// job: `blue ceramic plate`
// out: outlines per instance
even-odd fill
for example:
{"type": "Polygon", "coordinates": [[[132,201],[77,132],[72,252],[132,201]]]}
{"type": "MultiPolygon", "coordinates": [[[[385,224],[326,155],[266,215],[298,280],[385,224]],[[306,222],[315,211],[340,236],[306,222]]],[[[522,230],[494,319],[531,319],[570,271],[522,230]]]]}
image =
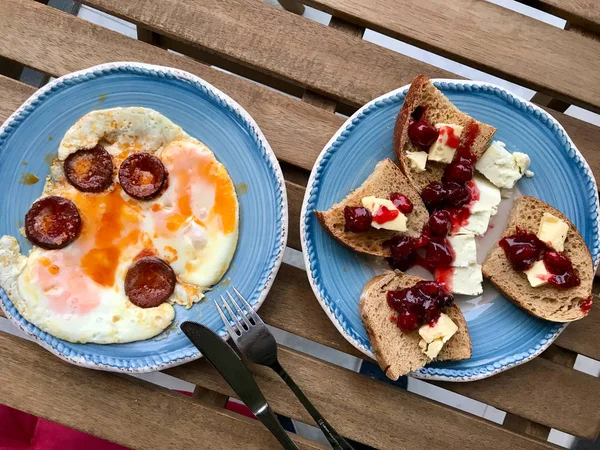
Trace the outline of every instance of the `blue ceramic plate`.
{"type": "MultiPolygon", "coordinates": [[[[277,161],[269,145],[253,119],[232,99],[196,76],[176,69],[135,63],[113,63],[98,66],[57,79],[38,91],[3,124],[0,131],[0,235],[9,234],[18,238],[22,251],[26,253],[32,246],[19,233],[25,214],[33,201],[41,194],[45,178],[49,172],[48,162],[55,155],[63,135],[81,116],[93,110],[116,107],[133,106],[148,107],[160,112],[192,136],[205,143],[226,167],[237,189],[240,209],[239,240],[233,262],[222,280],[231,281],[255,308],[259,307],[267,295],[280,265],[287,238],[287,204],[284,181],[277,161]],[[30,186],[19,182],[24,173],[32,173],[41,180],[30,186]]],[[[42,331],[24,319],[0,288],[1,307],[11,320],[43,346],[65,360],[88,367],[115,371],[142,372],[160,370],[201,357],[197,350],[179,329],[179,324],[186,320],[198,321],[225,336],[225,329],[212,300],[227,287],[218,285],[206,294],[206,299],[189,309],[177,305],[174,322],[165,332],[150,340],[114,345],[75,344],[60,340],[42,331]]]]}
{"type": "MultiPolygon", "coordinates": [[[[377,98],[363,107],[347,120],[322,151],[312,171],[303,205],[301,220],[302,245],[310,283],[323,308],[334,324],[350,343],[367,355],[373,357],[371,346],[359,316],[358,303],[361,290],[368,280],[386,268],[386,264],[378,259],[359,255],[340,244],[323,231],[312,210],[326,210],[346,196],[349,191],[359,186],[372,171],[377,162],[385,158],[395,159],[393,149],[393,131],[396,118],[409,86],[406,86],[377,98]]],[[[579,230],[590,250],[597,267],[600,248],[598,232],[598,195],[595,180],[589,167],[560,124],[541,109],[497,86],[481,82],[434,80],[434,84],[459,108],[479,120],[497,127],[495,139],[503,141],[511,151],[520,150],[530,155],[535,177],[519,181],[516,195],[524,194],[538,197],[564,212],[579,230]]],[[[416,377],[452,381],[468,381],[487,377],[527,361],[540,354],[564,330],[564,325],[540,320],[519,309],[497,292],[491,284],[484,282],[484,295],[474,297],[456,296],[467,321],[473,345],[472,358],[458,362],[433,363],[412,374],[416,377]]],[[[482,262],[485,254],[499,237],[507,220],[512,198],[503,201],[492,223],[494,227],[479,243],[478,261],[482,262]]]]}

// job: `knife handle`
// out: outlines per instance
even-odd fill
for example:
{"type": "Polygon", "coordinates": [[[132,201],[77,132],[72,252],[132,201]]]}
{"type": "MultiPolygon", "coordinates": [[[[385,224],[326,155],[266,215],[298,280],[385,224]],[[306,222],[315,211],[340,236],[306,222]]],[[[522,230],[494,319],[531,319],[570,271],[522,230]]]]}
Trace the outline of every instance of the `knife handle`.
{"type": "Polygon", "coordinates": [[[277,418],[266,403],[265,406],[258,411],[254,413],[279,441],[285,450],[299,450],[298,446],[293,442],[287,433],[283,428],[277,418]]]}
{"type": "Polygon", "coordinates": [[[354,448],[329,424],[312,404],[281,365],[277,362],[271,366],[280,376],[284,380],[312,417],[324,434],[333,448],[336,450],[354,450],[354,448]]]}

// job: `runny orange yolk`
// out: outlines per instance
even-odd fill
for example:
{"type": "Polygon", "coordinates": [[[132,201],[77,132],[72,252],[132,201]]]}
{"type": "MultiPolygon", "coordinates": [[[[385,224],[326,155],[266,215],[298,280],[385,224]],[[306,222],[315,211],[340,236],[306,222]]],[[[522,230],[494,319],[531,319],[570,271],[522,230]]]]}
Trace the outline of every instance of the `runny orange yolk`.
{"type": "Polygon", "coordinates": [[[121,187],[117,184],[111,192],[91,196],[79,195],[75,202],[82,217],[83,229],[79,239],[87,240],[91,248],[81,259],[82,272],[99,284],[105,286],[114,286],[116,271],[122,251],[137,243],[141,234],[139,230],[140,208],[136,203],[127,201],[121,196],[121,187]],[[126,224],[130,230],[125,235],[124,230],[126,224]]]}
{"type": "Polygon", "coordinates": [[[186,142],[173,143],[167,148],[162,156],[165,165],[175,186],[177,202],[176,212],[167,217],[166,224],[167,229],[172,232],[176,231],[188,218],[193,217],[196,222],[203,223],[195,217],[192,205],[192,186],[200,181],[204,184],[212,185],[214,189],[214,201],[213,206],[209,213],[208,223],[215,219],[220,219],[220,230],[225,234],[229,234],[235,231],[237,218],[236,216],[237,204],[234,187],[223,165],[217,162],[212,154],[198,151],[196,147],[186,142]]]}
{"type": "MultiPolygon", "coordinates": [[[[132,263],[137,257],[146,256],[143,252],[156,253],[152,240],[141,232],[143,214],[161,214],[170,236],[190,217],[196,222],[205,225],[194,214],[192,200],[192,187],[211,186],[214,191],[213,205],[205,222],[217,227],[224,234],[235,232],[237,204],[234,187],[224,167],[216,161],[211,153],[198,151],[197,147],[185,142],[171,144],[163,154],[161,158],[169,174],[177,200],[172,213],[165,217],[163,205],[155,204],[143,212],[141,202],[123,196],[121,186],[116,182],[112,191],[96,194],[67,191],[64,195],[76,204],[82,219],[82,232],[74,243],[57,253],[56,263],[47,258],[41,258],[39,272],[45,280],[43,284],[49,287],[55,283],[55,275],[59,274],[68,290],[80,297],[85,293],[89,293],[85,280],[76,275],[79,270],[90,279],[102,286],[114,286],[117,268],[123,254],[132,255],[132,263]],[[78,270],[76,260],[65,266],[67,262],[62,256],[70,258],[81,252],[78,270]]],[[[166,245],[165,250],[170,254],[164,257],[172,263],[178,259],[177,250],[166,245]]],[[[86,309],[94,308],[99,300],[88,295],[86,309]]]]}

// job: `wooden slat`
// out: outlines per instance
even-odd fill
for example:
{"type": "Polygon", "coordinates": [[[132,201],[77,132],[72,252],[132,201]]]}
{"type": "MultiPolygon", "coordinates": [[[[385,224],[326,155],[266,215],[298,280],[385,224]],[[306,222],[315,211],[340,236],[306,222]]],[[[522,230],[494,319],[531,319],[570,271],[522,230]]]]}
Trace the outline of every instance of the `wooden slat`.
{"type": "Polygon", "coordinates": [[[479,0],[429,0],[425,2],[417,2],[410,0],[379,0],[367,2],[360,0],[307,0],[306,3],[355,23],[451,58],[457,61],[578,105],[600,111],[600,73],[596,67],[598,45],[589,39],[557,28],[487,1],[479,0]]]}
{"type": "Polygon", "coordinates": [[[280,5],[285,9],[295,14],[301,15],[303,14],[305,9],[303,5],[299,2],[296,0],[277,0],[280,5]]]}
{"type": "MultiPolygon", "coordinates": [[[[447,448],[449,442],[457,443],[462,449],[503,448],[545,448],[546,444],[511,433],[491,423],[419,397],[406,391],[288,349],[280,347],[279,356],[282,364],[319,410],[341,434],[380,449],[447,448]]],[[[286,416],[311,423],[310,417],[277,375],[269,369],[253,365],[251,369],[273,408],[286,416]]],[[[211,366],[204,361],[197,362],[167,370],[169,374],[228,395],[235,395],[211,366]]]]}
{"type": "MultiPolygon", "coordinates": [[[[250,112],[265,134],[279,159],[310,170],[320,150],[343,122],[343,118],[254,84],[143,43],[82,20],[36,4],[6,0],[0,0],[0,6],[9,14],[0,16],[0,55],[9,56],[36,69],[56,76],[104,62],[119,60],[139,61],[173,66],[195,73],[229,94],[250,112]],[[18,20],[5,20],[15,16],[18,20]]],[[[600,154],[596,151],[600,136],[600,128],[560,113],[550,111],[565,127],[588,161],[600,184],[600,154]]],[[[380,89],[376,87],[366,100],[381,94],[380,89]]],[[[394,67],[379,69],[393,72],[394,67]]]]}
{"type": "Polygon", "coordinates": [[[522,3],[547,12],[565,19],[573,23],[579,24],[596,32],[600,32],[600,3],[596,0],[517,0],[522,3]]]}
{"type": "Polygon", "coordinates": [[[433,77],[456,77],[450,73],[384,48],[301,17],[280,10],[259,0],[204,0],[200,2],[169,0],[154,3],[152,8],[147,8],[143,2],[135,1],[123,2],[119,0],[85,0],[86,4],[144,26],[152,30],[207,50],[252,68],[286,80],[293,80],[300,86],[359,107],[376,96],[408,83],[419,73],[426,73],[433,77]]]}
{"type": "MultiPolygon", "coordinates": [[[[34,343],[0,332],[0,353],[2,360],[0,367],[0,382],[4,388],[0,390],[0,403],[4,404],[118,443],[136,449],[177,448],[246,449],[279,448],[277,442],[259,422],[224,410],[203,405],[183,396],[132,378],[76,367],[61,361],[34,343]]],[[[304,449],[321,449],[325,447],[294,435],[294,440],[304,449]]]]}
{"type": "Polygon", "coordinates": [[[137,61],[172,66],[194,73],[227,93],[244,106],[258,123],[279,158],[306,169],[311,169],[317,154],[344,120],[342,118],[263,87],[180,56],[168,52],[29,0],[0,0],[0,56],[4,56],[51,75],[58,76],[97,64],[115,61],[137,61]]]}
{"type": "Polygon", "coordinates": [[[571,323],[559,337],[556,343],[562,347],[589,357],[600,361],[600,345],[597,344],[600,342],[600,298],[596,295],[594,298],[594,304],[587,318],[582,320],[571,323]]]}

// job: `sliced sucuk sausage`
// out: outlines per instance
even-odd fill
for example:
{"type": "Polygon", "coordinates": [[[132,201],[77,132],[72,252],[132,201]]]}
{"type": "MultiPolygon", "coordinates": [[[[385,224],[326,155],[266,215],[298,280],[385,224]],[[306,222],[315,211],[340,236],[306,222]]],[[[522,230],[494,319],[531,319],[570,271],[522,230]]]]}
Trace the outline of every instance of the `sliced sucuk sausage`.
{"type": "Polygon", "coordinates": [[[148,200],[157,197],[161,192],[167,180],[167,173],[165,168],[159,158],[149,153],[134,153],[124,160],[119,169],[119,181],[124,191],[130,196],[139,200],[148,200]]]}
{"type": "Polygon", "coordinates": [[[141,258],[133,264],[129,268],[125,278],[125,292],[131,302],[136,305],[142,308],[149,308],[158,306],[168,299],[174,290],[176,279],[175,274],[170,265],[163,260],[153,256],[147,256],[141,258]]]}
{"type": "Polygon", "coordinates": [[[113,177],[113,165],[111,156],[102,146],[98,145],[91,149],[81,149],[69,155],[64,162],[64,169],[65,175],[70,184],[82,192],[101,192],[111,185],[113,177]]]}
{"type": "Polygon", "coordinates": [[[35,245],[45,249],[57,249],[65,247],[76,239],[80,232],[81,228],[81,219],[77,208],[73,202],[67,199],[57,196],[49,196],[36,201],[31,207],[27,213],[25,219],[25,230],[27,238],[35,245]]]}

